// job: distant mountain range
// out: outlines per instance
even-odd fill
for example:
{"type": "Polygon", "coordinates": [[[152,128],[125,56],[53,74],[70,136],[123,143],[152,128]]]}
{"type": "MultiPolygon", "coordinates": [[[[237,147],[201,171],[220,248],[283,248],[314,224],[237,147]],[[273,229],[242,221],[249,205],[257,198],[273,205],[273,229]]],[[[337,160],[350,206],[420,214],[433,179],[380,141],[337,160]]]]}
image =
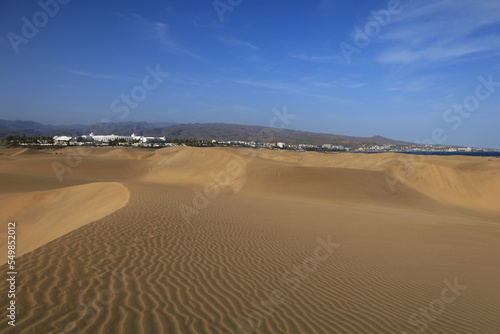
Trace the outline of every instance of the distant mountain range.
{"type": "Polygon", "coordinates": [[[19,136],[46,136],[63,135],[74,136],[91,133],[100,134],[106,134],[129,135],[133,132],[137,135],[154,136],[164,136],[170,139],[186,139],[193,138],[210,140],[214,139],[226,141],[231,140],[270,142],[278,141],[293,144],[304,144],[319,145],[326,144],[349,145],[372,144],[383,145],[387,144],[406,145],[410,143],[389,139],[381,136],[365,137],[355,137],[331,134],[326,134],[258,126],[218,123],[208,123],[182,124],[159,122],[129,122],[105,123],[89,125],[77,124],[61,126],[47,125],[32,121],[22,121],[0,120],[0,138],[10,135],[19,136]]]}

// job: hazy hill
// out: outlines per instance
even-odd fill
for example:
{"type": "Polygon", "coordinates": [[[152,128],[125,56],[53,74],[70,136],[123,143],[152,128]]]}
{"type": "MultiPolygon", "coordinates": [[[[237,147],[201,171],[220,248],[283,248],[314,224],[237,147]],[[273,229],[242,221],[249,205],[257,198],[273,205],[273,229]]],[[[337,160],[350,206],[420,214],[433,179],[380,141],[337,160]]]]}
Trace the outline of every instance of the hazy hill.
{"type": "Polygon", "coordinates": [[[164,136],[170,139],[187,139],[191,138],[211,140],[215,139],[224,141],[235,140],[266,142],[274,142],[279,141],[294,144],[298,143],[320,145],[327,143],[347,145],[353,145],[365,143],[382,144],[408,144],[404,142],[390,139],[381,136],[365,137],[355,137],[340,135],[318,133],[248,125],[217,123],[206,123],[182,124],[155,122],[136,122],[102,123],[90,125],[77,124],[61,126],[47,125],[31,121],[20,121],[0,120],[0,137],[11,135],[20,136],[24,135],[29,136],[79,135],[93,133],[98,134],[111,133],[123,135],[134,133],[138,135],[159,136],[164,136]]]}
{"type": "Polygon", "coordinates": [[[264,142],[268,142],[279,141],[294,144],[302,143],[319,145],[327,143],[349,144],[354,143],[396,144],[407,144],[399,141],[377,136],[367,138],[363,137],[355,137],[331,134],[316,133],[284,129],[245,125],[217,123],[211,124],[176,124],[162,129],[157,133],[170,138],[176,138],[185,139],[190,138],[228,140],[246,140],[264,142]]]}

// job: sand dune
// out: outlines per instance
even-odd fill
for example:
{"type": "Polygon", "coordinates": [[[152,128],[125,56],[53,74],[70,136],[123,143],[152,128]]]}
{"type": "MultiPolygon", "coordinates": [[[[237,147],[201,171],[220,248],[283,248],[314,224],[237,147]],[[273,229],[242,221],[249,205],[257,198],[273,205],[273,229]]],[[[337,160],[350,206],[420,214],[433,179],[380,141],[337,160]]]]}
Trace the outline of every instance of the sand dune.
{"type": "Polygon", "coordinates": [[[116,149],[112,149],[109,151],[99,155],[102,157],[112,158],[123,159],[146,159],[154,155],[154,151],[143,151],[126,148],[120,148],[116,149]]]}
{"type": "Polygon", "coordinates": [[[427,205],[431,207],[437,203],[486,212],[500,213],[497,200],[500,196],[500,171],[497,161],[489,162],[482,158],[458,157],[439,157],[433,156],[417,157],[401,154],[373,154],[369,155],[349,154],[323,154],[311,152],[280,152],[265,150],[258,150],[249,154],[246,150],[226,149],[207,149],[186,147],[158,150],[151,158],[151,172],[146,174],[142,180],[202,188],[215,180],[217,175],[226,174],[229,163],[235,170],[226,189],[242,190],[240,194],[258,197],[320,201],[342,204],[393,206],[404,205],[408,206],[427,205]]]}
{"type": "MultiPolygon", "coordinates": [[[[276,172],[276,177],[288,177],[288,181],[282,182],[292,191],[299,193],[309,192],[305,188],[317,190],[331,185],[330,194],[338,192],[340,198],[344,198],[351,202],[362,203],[363,199],[374,200],[390,206],[401,200],[409,199],[414,206],[415,200],[430,199],[427,204],[431,205],[435,202],[483,212],[487,211],[499,214],[498,200],[500,196],[500,171],[498,161],[489,161],[485,158],[463,157],[416,156],[401,154],[370,154],[366,155],[352,154],[328,154],[308,153],[303,156],[294,152],[286,152],[282,155],[265,152],[258,156],[267,160],[283,162],[292,166],[278,164],[273,166],[260,164],[261,170],[255,173],[257,179],[272,183],[272,170],[276,172]],[[315,182],[317,186],[311,187],[309,182],[315,182]],[[311,167],[302,170],[299,167],[311,167]]],[[[319,192],[321,198],[329,196],[319,192]]],[[[271,189],[275,191],[277,187],[272,185],[271,189]]]]}
{"type": "Polygon", "coordinates": [[[173,147],[157,151],[150,161],[151,167],[150,172],[146,174],[143,180],[148,182],[161,183],[191,187],[202,187],[214,181],[221,174],[227,174],[231,175],[229,182],[225,187],[221,187],[221,191],[237,192],[243,187],[246,181],[246,167],[247,163],[244,156],[238,154],[236,150],[213,149],[209,149],[186,147],[173,147]]]}
{"type": "MultiPolygon", "coordinates": [[[[0,220],[2,224],[2,229],[6,231],[6,222],[11,221],[17,221],[17,255],[21,256],[86,224],[100,219],[123,207],[129,199],[128,190],[121,184],[113,182],[95,183],[47,191],[0,195],[0,201],[2,208],[0,212],[0,220]]],[[[3,248],[0,257],[0,262],[5,264],[7,252],[3,248]]]]}
{"type": "Polygon", "coordinates": [[[314,159],[303,159],[299,165],[266,160],[259,158],[255,159],[249,169],[247,185],[243,190],[241,194],[255,197],[294,200],[321,203],[327,203],[346,206],[354,205],[359,207],[372,206],[392,207],[406,204],[406,207],[426,200],[426,196],[406,186],[400,187],[397,192],[393,192],[386,181],[384,173],[380,171],[355,169],[341,167],[337,168],[327,167],[329,161],[317,161],[322,157],[313,156],[314,159]]]}
{"type": "Polygon", "coordinates": [[[500,209],[498,205],[500,196],[500,170],[497,162],[488,162],[469,159],[427,159],[421,163],[415,162],[409,171],[392,168],[392,172],[397,176],[401,183],[421,192],[439,202],[482,211],[493,211],[498,213],[500,209]]]}
{"type": "Polygon", "coordinates": [[[12,154],[12,156],[23,156],[40,155],[44,155],[51,154],[49,151],[45,150],[37,150],[29,148],[26,148],[12,154]]]}
{"type": "MultiPolygon", "coordinates": [[[[51,167],[53,162],[65,163],[68,150],[60,154],[15,156],[0,162],[2,221],[14,219],[19,223],[19,246],[25,254],[18,259],[18,271],[22,273],[17,300],[19,318],[15,329],[0,321],[1,333],[389,333],[500,333],[500,290],[498,286],[500,249],[499,161],[473,157],[428,157],[409,164],[409,156],[396,154],[340,154],[211,148],[175,147],[153,151],[145,150],[91,148],[82,160],[59,183],[51,167]],[[460,289],[450,290],[452,284],[460,289]]],[[[6,287],[2,284],[0,294],[6,295],[6,287]]]]}

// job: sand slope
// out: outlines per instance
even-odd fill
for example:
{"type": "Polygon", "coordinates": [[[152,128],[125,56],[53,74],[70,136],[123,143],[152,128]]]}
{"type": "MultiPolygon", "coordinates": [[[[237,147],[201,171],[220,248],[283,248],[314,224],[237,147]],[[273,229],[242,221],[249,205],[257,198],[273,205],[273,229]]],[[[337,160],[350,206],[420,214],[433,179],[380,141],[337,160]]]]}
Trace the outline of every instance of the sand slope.
{"type": "Polygon", "coordinates": [[[39,155],[43,155],[50,154],[48,151],[44,150],[38,150],[27,148],[26,148],[19,150],[19,151],[12,154],[12,156],[24,156],[39,155]]]}
{"type": "Polygon", "coordinates": [[[500,214],[498,203],[500,196],[500,170],[498,161],[491,162],[481,158],[461,157],[414,156],[402,154],[325,154],[310,152],[300,152],[209,148],[175,147],[159,150],[149,159],[151,170],[141,179],[150,182],[186,186],[202,190],[210,183],[218,180],[223,181],[229,174],[229,180],[220,187],[230,192],[256,197],[307,200],[341,204],[345,205],[395,207],[395,206],[432,208],[436,205],[441,205],[474,210],[484,213],[500,214]]]}
{"type": "Polygon", "coordinates": [[[439,202],[482,211],[490,211],[499,212],[498,200],[500,197],[500,170],[497,163],[468,159],[439,159],[427,159],[420,162],[410,163],[406,169],[393,167],[390,169],[400,182],[426,195],[439,202]]]}
{"type": "MultiPolygon", "coordinates": [[[[158,150],[91,149],[81,162],[59,183],[50,166],[54,161],[64,163],[64,154],[15,156],[0,163],[2,213],[0,218],[28,222],[46,217],[19,233],[40,246],[19,258],[18,322],[15,329],[0,321],[1,333],[266,333],[464,333],[500,333],[500,289],[497,282],[500,275],[500,228],[499,161],[483,158],[453,157],[427,157],[422,161],[409,163],[406,154],[329,154],[211,148],[175,147],[158,150]],[[462,290],[442,292],[455,281],[462,290]],[[52,230],[62,231],[70,220],[68,232],[50,236],[52,230]],[[80,228],[73,223],[84,217],[80,228]],[[43,204],[34,204],[38,195],[43,204]],[[100,212],[102,217],[89,217],[100,212]]],[[[8,287],[0,284],[0,294],[5,295],[8,287]]]]}
{"type": "Polygon", "coordinates": [[[330,154],[286,152],[282,154],[274,154],[267,151],[260,151],[258,157],[263,159],[253,169],[256,181],[248,183],[254,185],[264,181],[260,188],[260,194],[278,191],[283,197],[292,192],[296,195],[311,198],[313,192],[317,192],[317,198],[326,198],[331,194],[345,202],[362,204],[366,201],[376,202],[385,206],[392,206],[405,202],[417,206],[427,199],[425,204],[431,206],[437,203],[500,215],[498,203],[500,196],[500,161],[488,161],[487,158],[461,157],[417,156],[401,154],[330,154]],[[325,187],[330,190],[322,192],[325,187]]]}
{"type": "MultiPolygon", "coordinates": [[[[17,221],[17,250],[16,255],[21,256],[86,224],[100,219],[123,207],[129,199],[129,192],[122,184],[114,182],[95,183],[53,190],[18,194],[0,195],[0,204],[2,208],[0,212],[0,220],[2,224],[2,230],[6,230],[6,221],[17,221]]],[[[0,262],[5,264],[7,252],[3,250],[0,256],[0,262]]]]}
{"type": "Polygon", "coordinates": [[[188,147],[174,147],[158,150],[150,160],[151,170],[141,179],[148,182],[177,185],[187,187],[202,187],[215,181],[220,175],[222,183],[225,179],[224,175],[228,174],[231,176],[224,187],[220,187],[222,191],[233,193],[239,191],[246,184],[246,167],[247,163],[244,156],[240,154],[237,150],[213,149],[208,149],[188,147]]]}

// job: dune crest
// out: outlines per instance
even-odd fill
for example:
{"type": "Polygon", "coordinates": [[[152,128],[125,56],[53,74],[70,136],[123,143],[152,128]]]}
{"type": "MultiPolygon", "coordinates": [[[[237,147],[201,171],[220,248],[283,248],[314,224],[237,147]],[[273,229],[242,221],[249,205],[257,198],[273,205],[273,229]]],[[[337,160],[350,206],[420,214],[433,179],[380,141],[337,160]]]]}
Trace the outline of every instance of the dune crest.
{"type": "Polygon", "coordinates": [[[154,155],[154,154],[155,153],[146,151],[147,152],[138,151],[133,149],[125,148],[116,148],[104,153],[99,155],[101,157],[120,159],[128,159],[139,160],[146,159],[154,155]]]}
{"type": "MultiPolygon", "coordinates": [[[[104,217],[125,206],[129,199],[129,193],[126,187],[116,182],[100,182],[46,191],[30,192],[26,193],[1,195],[0,200],[1,205],[0,220],[4,226],[9,221],[16,221],[16,243],[17,247],[16,256],[20,256],[27,253],[80,227],[104,217]]],[[[0,259],[1,264],[6,262],[6,251],[2,251],[0,259]]],[[[1,229],[6,230],[6,226],[1,229]]]]}
{"type": "Polygon", "coordinates": [[[426,206],[435,205],[443,205],[464,208],[469,210],[499,214],[498,200],[500,196],[500,172],[497,162],[475,157],[416,156],[392,153],[378,154],[325,154],[313,152],[270,152],[266,150],[258,153],[257,158],[249,167],[247,187],[242,192],[256,197],[295,198],[302,200],[326,201],[339,204],[373,205],[390,207],[402,205],[415,207],[420,203],[426,206]]]}
{"type": "Polygon", "coordinates": [[[213,182],[218,182],[224,185],[224,191],[228,193],[235,193],[242,189],[246,182],[247,166],[247,158],[236,150],[231,149],[183,147],[172,147],[158,150],[150,159],[151,167],[150,172],[143,179],[143,181],[168,184],[191,187],[203,187],[213,182]]]}
{"type": "Polygon", "coordinates": [[[434,158],[423,162],[410,165],[405,168],[397,167],[390,168],[391,172],[396,176],[401,183],[424,194],[437,202],[461,207],[479,211],[489,211],[498,213],[499,209],[498,204],[498,198],[500,198],[500,171],[498,168],[498,163],[489,163],[484,161],[463,159],[458,161],[449,160],[444,159],[438,160],[434,158]]]}

